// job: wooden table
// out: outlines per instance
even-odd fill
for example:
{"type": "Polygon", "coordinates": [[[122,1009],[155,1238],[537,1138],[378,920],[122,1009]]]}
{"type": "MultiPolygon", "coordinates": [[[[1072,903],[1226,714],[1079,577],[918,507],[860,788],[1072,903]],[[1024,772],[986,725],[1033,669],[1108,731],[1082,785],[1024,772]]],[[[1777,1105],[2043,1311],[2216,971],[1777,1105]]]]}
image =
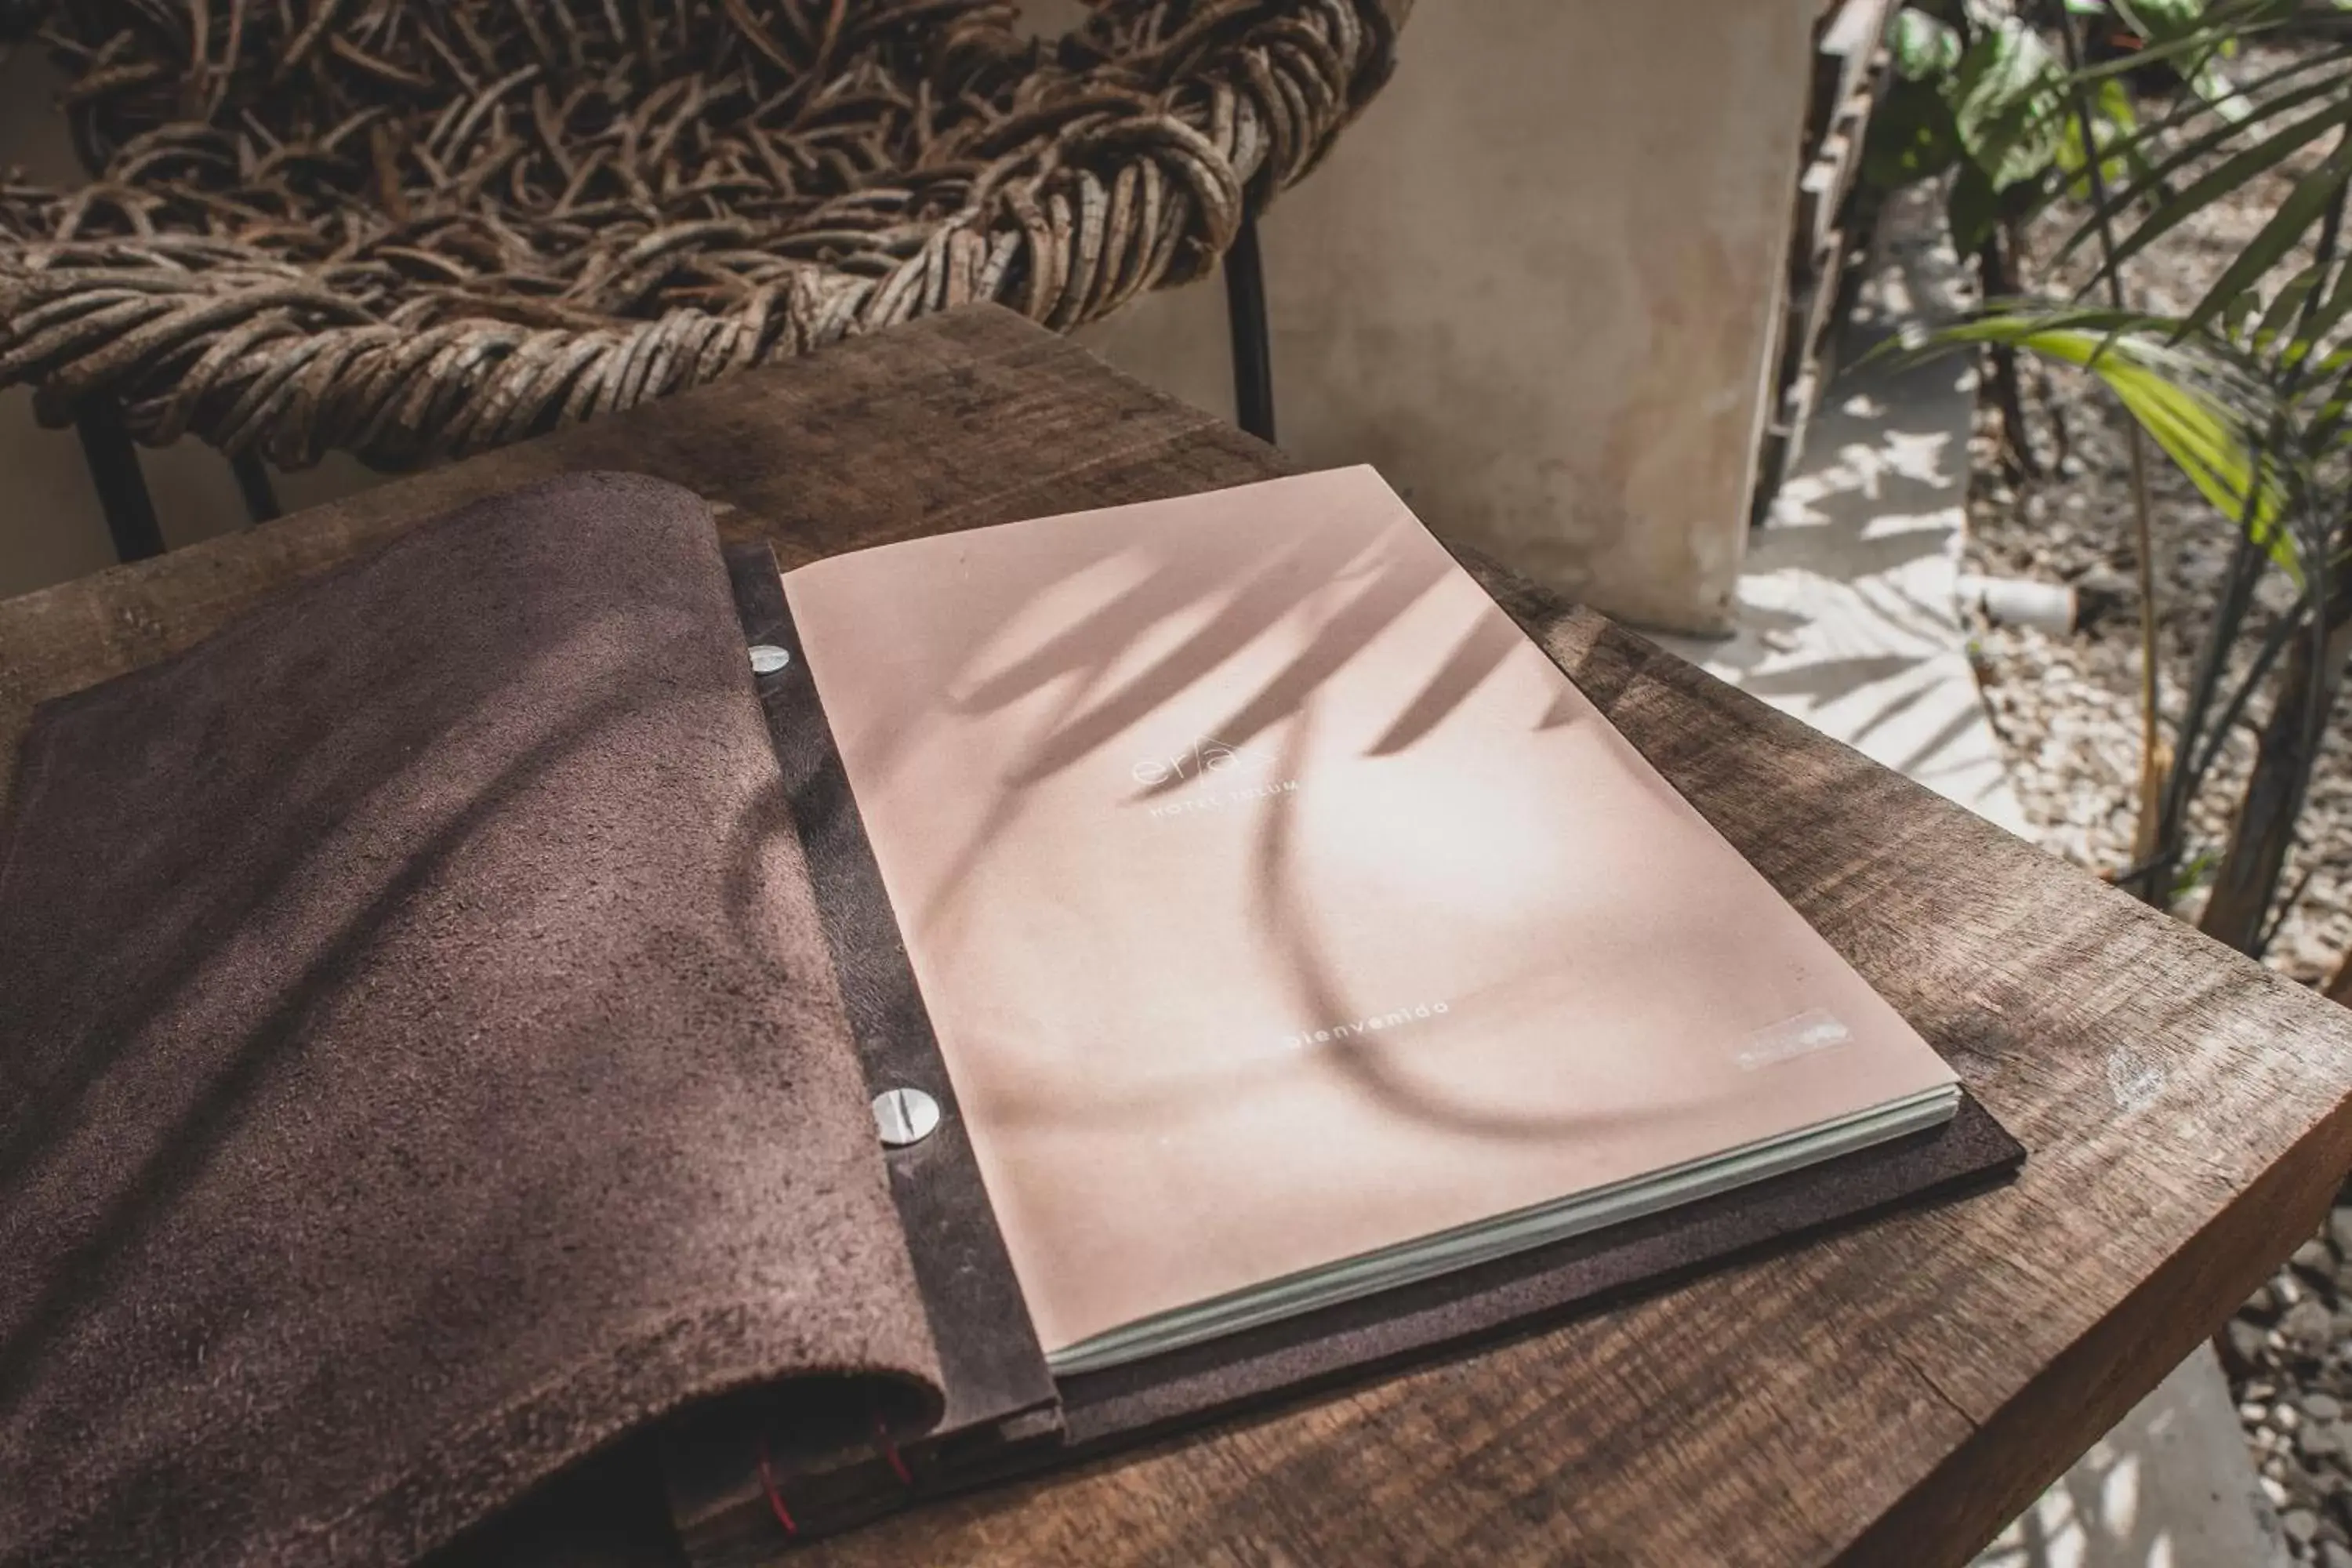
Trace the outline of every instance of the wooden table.
{"type": "MultiPolygon", "coordinates": [[[[2352,1016],[1588,613],[1522,586],[1504,591],[1510,608],[1643,752],[1953,1061],[1970,1088],[2032,1152],[2020,1181],[1988,1195],[1881,1222],[1477,1354],[1027,1485],[934,1505],[814,1548],[798,1562],[888,1568],[939,1563],[1959,1563],[1983,1543],[2224,1318],[2315,1226],[2352,1158],[2352,1016]]],[[[894,538],[1234,484],[1283,472],[1283,458],[1227,426],[1130,382],[1008,312],[945,315],[157,559],[0,605],[0,758],[9,769],[31,704],[169,656],[268,595],[457,501],[562,469],[640,469],[692,486],[723,506],[730,531],[771,539],[784,564],[894,538]]]]}

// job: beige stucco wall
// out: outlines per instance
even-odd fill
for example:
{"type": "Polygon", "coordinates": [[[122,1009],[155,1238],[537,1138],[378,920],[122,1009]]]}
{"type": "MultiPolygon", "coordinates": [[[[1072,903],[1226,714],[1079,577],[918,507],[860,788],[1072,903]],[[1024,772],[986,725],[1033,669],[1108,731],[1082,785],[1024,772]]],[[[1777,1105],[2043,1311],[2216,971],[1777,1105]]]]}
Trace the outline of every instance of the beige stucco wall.
{"type": "MultiPolygon", "coordinates": [[[[1309,463],[1376,462],[1435,526],[1638,622],[1686,630],[1723,626],[1739,561],[1769,331],[1794,182],[1812,0],[1421,0],[1405,32],[1398,77],[1322,168],[1268,215],[1265,227],[1282,442],[1309,463]]],[[[111,557],[72,433],[36,429],[23,392],[0,395],[0,596],[107,565],[111,557]]],[[[1083,337],[1116,363],[1203,406],[1231,412],[1223,292],[1214,282],[1146,299],[1083,337]]],[[[229,472],[216,453],[188,444],[144,458],[168,539],[181,544],[242,521],[229,472]]],[[[28,49],[0,62],[0,158],[52,178],[71,177],[46,60],[28,49]]],[[[336,463],[280,483],[290,506],[367,482],[356,464],[336,463]]],[[[1069,0],[1033,0],[1042,23],[1069,0]]]]}
{"type": "MultiPolygon", "coordinates": [[[[1373,461],[1442,534],[1464,539],[1629,619],[1678,630],[1722,629],[1744,550],[1748,500],[1795,182],[1815,0],[1421,0],[1403,36],[1399,74],[1318,171],[1270,211],[1263,226],[1281,443],[1310,464],[1373,461]]],[[[1200,288],[1148,298],[1081,336],[1122,368],[1220,411],[1231,412],[1222,292],[1200,288]]]]}

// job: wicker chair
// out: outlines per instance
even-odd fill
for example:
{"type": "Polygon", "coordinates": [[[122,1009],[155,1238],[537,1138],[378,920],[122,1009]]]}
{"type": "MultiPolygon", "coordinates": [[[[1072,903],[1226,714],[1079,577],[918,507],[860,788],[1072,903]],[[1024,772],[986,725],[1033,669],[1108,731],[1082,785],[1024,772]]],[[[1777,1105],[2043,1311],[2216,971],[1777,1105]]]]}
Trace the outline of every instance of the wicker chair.
{"type": "MultiPolygon", "coordinates": [[[[337,448],[390,468],[479,451],[936,310],[994,300],[1058,330],[1099,318],[1144,289],[1199,278],[1245,235],[1253,209],[1308,171],[1391,71],[1398,0],[1105,0],[1066,38],[1025,40],[997,0],[82,0],[48,7],[47,39],[72,74],[64,106],[91,182],[69,191],[0,180],[0,384],[31,384],[44,423],[79,423],[125,555],[155,547],[115,514],[142,506],[131,449],[194,434],[236,458],[256,512],[273,507],[258,457],[298,468],[337,448]]],[[[1255,366],[1243,363],[1245,404],[1265,398],[1262,327],[1255,366]]]]}

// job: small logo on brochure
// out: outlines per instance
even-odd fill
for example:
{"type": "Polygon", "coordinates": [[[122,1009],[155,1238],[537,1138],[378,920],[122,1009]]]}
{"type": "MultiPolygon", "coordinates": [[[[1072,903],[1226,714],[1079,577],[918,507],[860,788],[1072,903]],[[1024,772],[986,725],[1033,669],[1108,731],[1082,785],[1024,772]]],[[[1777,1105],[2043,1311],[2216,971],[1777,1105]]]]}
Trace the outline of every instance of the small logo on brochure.
{"type": "Polygon", "coordinates": [[[1812,1009],[1748,1035],[1734,1058],[1743,1069],[1752,1070],[1847,1044],[1853,1037],[1844,1024],[1825,1010],[1812,1009]]]}
{"type": "Polygon", "coordinates": [[[1202,736],[1182,748],[1165,755],[1149,755],[1132,763],[1129,776],[1138,784],[1155,788],[1213,774],[1240,773],[1264,765],[1244,749],[1231,746],[1213,736],[1202,736]]]}
{"type": "Polygon", "coordinates": [[[1132,762],[1129,776],[1152,795],[1166,795],[1149,805],[1149,816],[1155,819],[1198,815],[1295,792],[1297,780],[1269,781],[1263,777],[1268,766],[1265,757],[1246,747],[1234,745],[1208,734],[1168,752],[1150,754],[1132,762]],[[1189,791],[1180,795],[1176,789],[1201,780],[1225,786],[1214,792],[1189,791]]]}
{"type": "Polygon", "coordinates": [[[1440,1000],[1410,1005],[1282,1036],[1280,1048],[1294,1052],[1333,1042],[1344,1043],[1365,1034],[1404,1028],[1416,1023],[1445,1016],[1451,1011],[1449,1001],[1440,1000]]]}

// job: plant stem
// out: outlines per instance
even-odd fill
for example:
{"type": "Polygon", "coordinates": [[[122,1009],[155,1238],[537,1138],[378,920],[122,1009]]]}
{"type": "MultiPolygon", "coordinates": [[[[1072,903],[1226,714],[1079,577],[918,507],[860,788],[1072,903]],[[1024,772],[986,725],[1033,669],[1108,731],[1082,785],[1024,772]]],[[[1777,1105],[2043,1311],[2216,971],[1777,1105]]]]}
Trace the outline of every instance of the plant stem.
{"type": "Polygon", "coordinates": [[[2205,728],[2231,651],[2239,642],[2264,559],[2249,524],[2239,529],[2222,587],[2189,684],[2165,783],[2159,831],[2151,874],[2168,889],[2189,804],[2252,685],[2267,670],[2269,659],[2258,658],[2254,672],[2232,698],[2231,704],[2209,736],[2205,728]]]}
{"type": "MultiPolygon", "coordinates": [[[[2158,858],[2162,824],[2167,749],[2160,734],[2159,647],[2153,536],[2145,438],[2137,418],[2127,422],[2140,623],[2140,692],[2141,749],[2133,862],[2143,863],[2158,858]]],[[[2068,90],[2079,128],[2102,255],[2102,269],[2113,309],[2127,309],[2120,270],[2115,260],[2115,238],[2107,205],[2102,154],[2088,100],[2080,79],[2083,54],[2077,21],[2071,9],[2061,6],[2060,24],[2070,77],[2068,90]]],[[[2169,899],[2169,876],[2152,873],[2141,879],[2138,893],[2147,901],[2163,908],[2169,899]]]]}
{"type": "MultiPolygon", "coordinates": [[[[2016,351],[2011,344],[1996,343],[1990,347],[1992,386],[2008,447],[2021,475],[2030,479],[2039,479],[2042,472],[2033,453],[2023,406],[2016,351]]],[[[2017,293],[2004,254],[1998,226],[1981,243],[1979,253],[1980,291],[1988,302],[2017,293]]]]}
{"type": "Polygon", "coordinates": [[[2183,814],[2219,757],[2225,744],[2278,656],[2293,638],[2307,631],[2308,597],[2299,601],[2269,629],[2257,647],[2254,658],[2236,685],[2217,721],[2204,731],[2204,740],[2193,755],[2177,759],[2177,767],[2185,771],[2178,810],[2183,814]]]}
{"type": "MultiPolygon", "coordinates": [[[[2152,531],[2145,438],[2136,420],[2129,428],[2129,450],[2140,616],[2140,719],[2142,741],[2134,858],[2138,860],[2156,854],[2160,823],[2167,751],[2160,734],[2159,646],[2152,531]]],[[[2142,898],[2161,907],[2168,898],[2163,884],[2152,880],[2143,886],[2142,898]]]]}
{"type": "MultiPolygon", "coordinates": [[[[2287,665],[2263,729],[2230,845],[2200,927],[2209,934],[2258,956],[2264,939],[2259,934],[2279,880],[2352,648],[2352,584],[2338,580],[2333,567],[2343,522],[2339,518],[2306,552],[2306,592],[2315,608],[2304,635],[2289,642],[2287,665]]],[[[2346,192],[2340,187],[2324,216],[2314,251],[2320,276],[2310,293],[2321,295],[2340,239],[2346,192]]],[[[2281,372],[2282,391],[2292,397],[2317,348],[2281,372]]],[[[2352,983],[2341,964],[2327,984],[2330,995],[2352,983]]],[[[2307,297],[2300,318],[2307,335],[2315,310],[2307,297]]],[[[2271,925],[2284,923],[2284,908],[2271,925]]]]}
{"type": "Polygon", "coordinates": [[[2258,750],[2231,840],[2199,924],[2201,931],[2242,952],[2253,952],[2290,846],[2326,718],[2340,689],[2345,662],[2352,648],[2352,610],[2339,594],[2329,606],[2328,626],[2319,638],[2295,637],[2290,644],[2281,684],[2258,742],[2258,750]]]}
{"type": "MultiPolygon", "coordinates": [[[[2168,750],[2161,736],[2158,614],[2145,437],[2135,420],[2128,432],[2137,595],[2139,599],[2139,720],[2142,737],[2133,859],[2146,860],[2158,854],[2168,750]]],[[[2169,885],[2167,879],[2151,878],[2139,889],[2142,899],[2160,908],[2169,905],[2169,885]]]]}

